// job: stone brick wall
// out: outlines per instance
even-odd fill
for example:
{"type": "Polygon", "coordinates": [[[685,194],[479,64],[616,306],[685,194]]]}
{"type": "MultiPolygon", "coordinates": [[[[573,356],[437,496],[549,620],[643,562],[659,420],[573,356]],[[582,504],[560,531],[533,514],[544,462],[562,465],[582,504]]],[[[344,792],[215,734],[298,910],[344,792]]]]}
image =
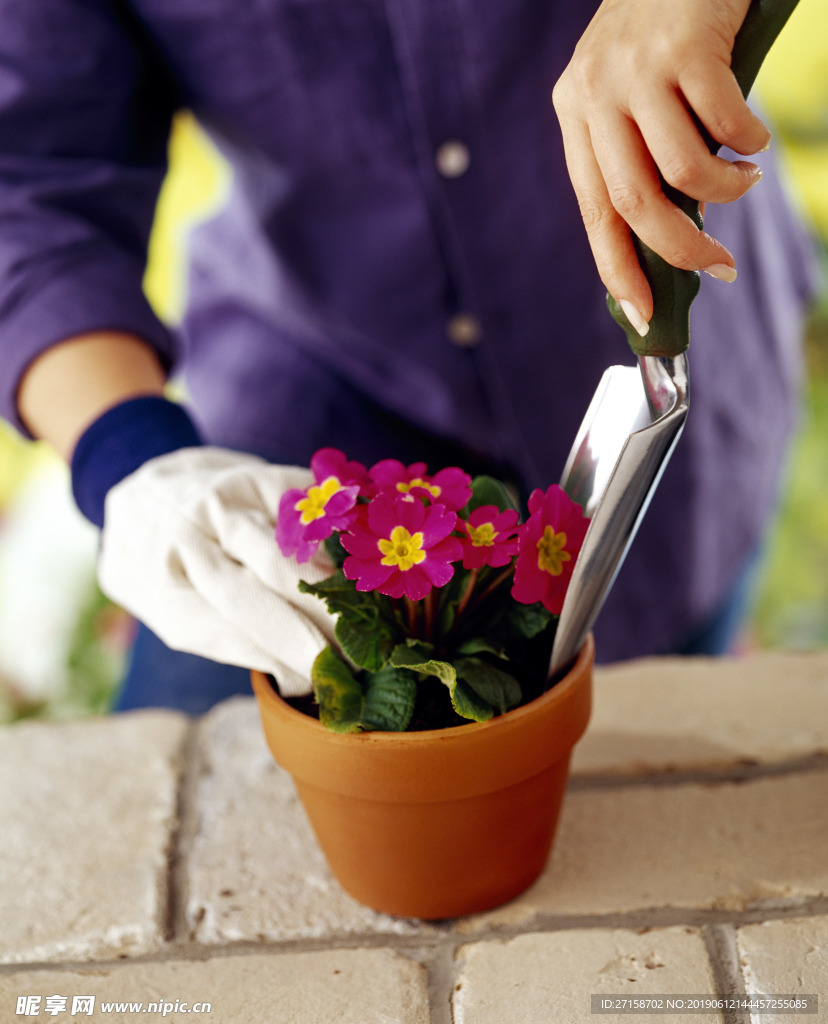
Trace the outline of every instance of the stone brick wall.
{"type": "MultiPolygon", "coordinates": [[[[265,750],[253,699],[229,700],[198,721],[164,710],[61,723],[21,723],[0,732],[0,1024],[30,1020],[114,1022],[213,1021],[223,1024],[517,1024],[598,1020],[590,996],[661,997],[668,995],[819,995],[818,1014],[695,1013],[693,1021],[811,1021],[828,1017],[828,654],[765,653],[738,660],[652,660],[602,668],[597,675],[594,720],[579,747],[555,849],[544,875],[524,896],[493,912],[450,922],[426,923],[377,915],[340,891],[317,848],[288,778],[265,750]]],[[[653,1020],[653,1014],[624,1013],[625,1020],[653,1020]]]]}

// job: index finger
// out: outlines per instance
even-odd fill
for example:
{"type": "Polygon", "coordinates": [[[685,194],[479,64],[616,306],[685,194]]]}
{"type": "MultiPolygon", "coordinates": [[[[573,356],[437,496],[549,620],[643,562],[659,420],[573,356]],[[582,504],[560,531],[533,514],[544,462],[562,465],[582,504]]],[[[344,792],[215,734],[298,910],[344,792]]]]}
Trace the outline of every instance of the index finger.
{"type": "Polygon", "coordinates": [[[599,126],[593,125],[591,135],[596,160],[606,185],[606,189],[615,210],[646,245],[672,265],[685,270],[698,270],[724,264],[733,269],[736,262],[723,245],[704,232],[665,195],[654,161],[636,125],[622,115],[611,115],[599,126]]]}

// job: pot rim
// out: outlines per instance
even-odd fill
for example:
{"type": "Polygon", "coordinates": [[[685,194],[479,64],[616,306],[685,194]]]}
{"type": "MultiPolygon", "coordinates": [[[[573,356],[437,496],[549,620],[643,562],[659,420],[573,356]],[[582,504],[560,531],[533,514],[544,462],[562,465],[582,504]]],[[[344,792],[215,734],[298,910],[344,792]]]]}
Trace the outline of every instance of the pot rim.
{"type": "Polygon", "coordinates": [[[279,713],[292,719],[303,728],[310,728],[315,732],[323,732],[325,736],[347,743],[370,741],[380,743],[406,743],[414,745],[427,737],[433,740],[450,740],[460,733],[467,737],[471,732],[506,728],[525,717],[536,714],[539,708],[564,702],[576,685],[580,673],[594,658],[594,641],[591,632],[585,640],[569,670],[555,685],[533,700],[483,722],[470,721],[457,726],[434,729],[400,732],[385,730],[373,730],[350,733],[337,733],[324,727],[320,721],[295,708],[276,691],[265,674],[256,670],[251,671],[255,696],[267,706],[279,709],[279,713]]]}
{"type": "Polygon", "coordinates": [[[589,635],[568,674],[545,693],[529,703],[483,723],[471,723],[452,728],[401,733],[374,731],[341,735],[328,730],[319,721],[290,706],[275,691],[263,673],[251,673],[266,739],[276,761],[299,781],[370,799],[383,799],[385,791],[395,790],[397,798],[422,800],[422,783],[430,778],[434,799],[455,799],[515,784],[566,759],[586,728],[591,712],[591,673],[595,646],[589,635]],[[405,781],[391,783],[391,776],[398,776],[401,759],[406,764],[405,781]],[[371,775],[371,785],[366,788],[365,775],[371,775]]]}

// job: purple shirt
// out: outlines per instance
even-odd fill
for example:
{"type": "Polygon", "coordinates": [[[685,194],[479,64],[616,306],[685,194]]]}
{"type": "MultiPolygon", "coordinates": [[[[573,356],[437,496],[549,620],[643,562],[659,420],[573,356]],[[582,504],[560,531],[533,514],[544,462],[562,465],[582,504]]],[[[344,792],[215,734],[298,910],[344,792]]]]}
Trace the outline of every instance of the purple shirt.
{"type": "MultiPolygon", "coordinates": [[[[352,458],[415,457],[419,446],[405,435],[408,424],[512,469],[528,488],[555,482],[604,367],[633,360],[607,310],[568,178],[550,94],[596,4],[510,0],[0,0],[0,413],[19,426],[13,398],[23,370],[44,347],[83,331],[112,327],[142,334],[186,380],[194,414],[210,441],[304,464],[317,446],[340,445],[352,458]],[[233,194],[226,211],[194,234],[190,302],[183,329],[174,335],[157,322],[139,288],[171,115],[180,106],[192,109],[235,169],[233,194]]],[[[706,279],[692,313],[692,406],[689,423],[598,625],[599,654],[606,659],[664,650],[713,609],[741,565],[758,544],[779,487],[780,469],[795,414],[802,307],[812,282],[809,245],[789,212],[768,154],[764,182],[733,207],[710,209],[707,227],[733,250],[741,276],[732,287],[706,279]]]]}

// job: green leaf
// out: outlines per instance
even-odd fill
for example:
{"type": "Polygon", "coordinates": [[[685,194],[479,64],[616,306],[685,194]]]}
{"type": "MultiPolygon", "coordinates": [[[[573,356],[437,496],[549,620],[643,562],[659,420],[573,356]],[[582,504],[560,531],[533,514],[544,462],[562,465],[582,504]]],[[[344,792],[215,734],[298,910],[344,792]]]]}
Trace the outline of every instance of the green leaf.
{"type": "Polygon", "coordinates": [[[472,496],[464,512],[466,515],[477,508],[486,505],[496,505],[501,512],[507,509],[520,510],[514,499],[502,482],[490,476],[482,475],[472,479],[472,496]]]}
{"type": "Polygon", "coordinates": [[[456,672],[450,663],[430,656],[433,647],[420,641],[410,640],[406,643],[397,645],[392,651],[388,662],[393,667],[409,669],[425,675],[431,675],[436,677],[452,689],[456,681],[456,672]]]}
{"type": "Polygon", "coordinates": [[[491,705],[481,699],[470,689],[458,682],[455,686],[452,693],[452,703],[457,714],[467,719],[479,722],[489,721],[494,715],[494,711],[491,705]]]}
{"type": "Polygon", "coordinates": [[[416,679],[407,671],[388,668],[376,673],[365,673],[364,686],[347,665],[330,647],[326,647],[315,660],[312,671],[314,691],[320,710],[320,722],[333,732],[350,733],[366,730],[404,731],[410,723],[416,699],[416,679]]]}
{"type": "Polygon", "coordinates": [[[495,643],[480,636],[469,638],[457,647],[457,653],[463,655],[472,655],[482,653],[489,653],[501,659],[509,659],[502,644],[495,644],[495,643]]]}
{"type": "Polygon", "coordinates": [[[409,671],[387,667],[380,671],[367,677],[362,717],[363,728],[367,730],[405,731],[410,723],[415,704],[417,688],[416,680],[409,671]]]}
{"type": "Polygon", "coordinates": [[[508,615],[510,625],[522,636],[530,638],[540,634],[550,623],[555,617],[543,607],[540,603],[528,604],[513,603],[509,610],[508,615]]]}
{"type": "Polygon", "coordinates": [[[336,568],[341,568],[348,554],[342,546],[339,533],[335,532],[324,541],[324,546],[331,560],[336,568]]]}
{"type": "Polygon", "coordinates": [[[360,731],[363,702],[363,692],[360,684],[347,665],[330,647],[325,647],[314,661],[311,676],[315,697],[320,709],[320,722],[327,728],[333,731],[346,733],[360,731]]]}
{"type": "Polygon", "coordinates": [[[335,636],[345,654],[354,664],[371,672],[378,672],[386,663],[394,644],[394,639],[389,628],[378,622],[371,623],[356,622],[345,616],[340,616],[335,627],[335,636]]]}
{"type": "Polygon", "coordinates": [[[312,594],[324,600],[331,614],[338,616],[335,634],[345,654],[357,666],[376,672],[383,667],[394,642],[394,626],[383,615],[379,596],[373,592],[357,592],[353,581],[346,580],[341,568],[322,581],[312,584],[300,580],[299,587],[301,592],[312,594]]]}
{"type": "MultiPolygon", "coordinates": [[[[476,721],[486,721],[494,715],[493,707],[470,687],[465,686],[458,681],[458,674],[453,664],[447,661],[431,657],[432,645],[410,639],[406,644],[401,644],[394,648],[389,661],[389,665],[426,675],[434,676],[447,686],[453,708],[462,717],[476,721]]],[[[461,659],[461,661],[472,661],[476,659],[461,659]]]]}
{"type": "Polygon", "coordinates": [[[336,614],[365,603],[362,595],[357,592],[353,582],[346,579],[341,569],[337,569],[328,577],[316,583],[309,583],[300,579],[298,586],[300,592],[311,594],[321,598],[326,602],[330,612],[336,614]]]}
{"type": "Polygon", "coordinates": [[[487,704],[498,710],[501,714],[520,703],[522,696],[520,684],[512,675],[480,658],[467,657],[456,660],[455,666],[458,677],[480,698],[487,704]]]}

